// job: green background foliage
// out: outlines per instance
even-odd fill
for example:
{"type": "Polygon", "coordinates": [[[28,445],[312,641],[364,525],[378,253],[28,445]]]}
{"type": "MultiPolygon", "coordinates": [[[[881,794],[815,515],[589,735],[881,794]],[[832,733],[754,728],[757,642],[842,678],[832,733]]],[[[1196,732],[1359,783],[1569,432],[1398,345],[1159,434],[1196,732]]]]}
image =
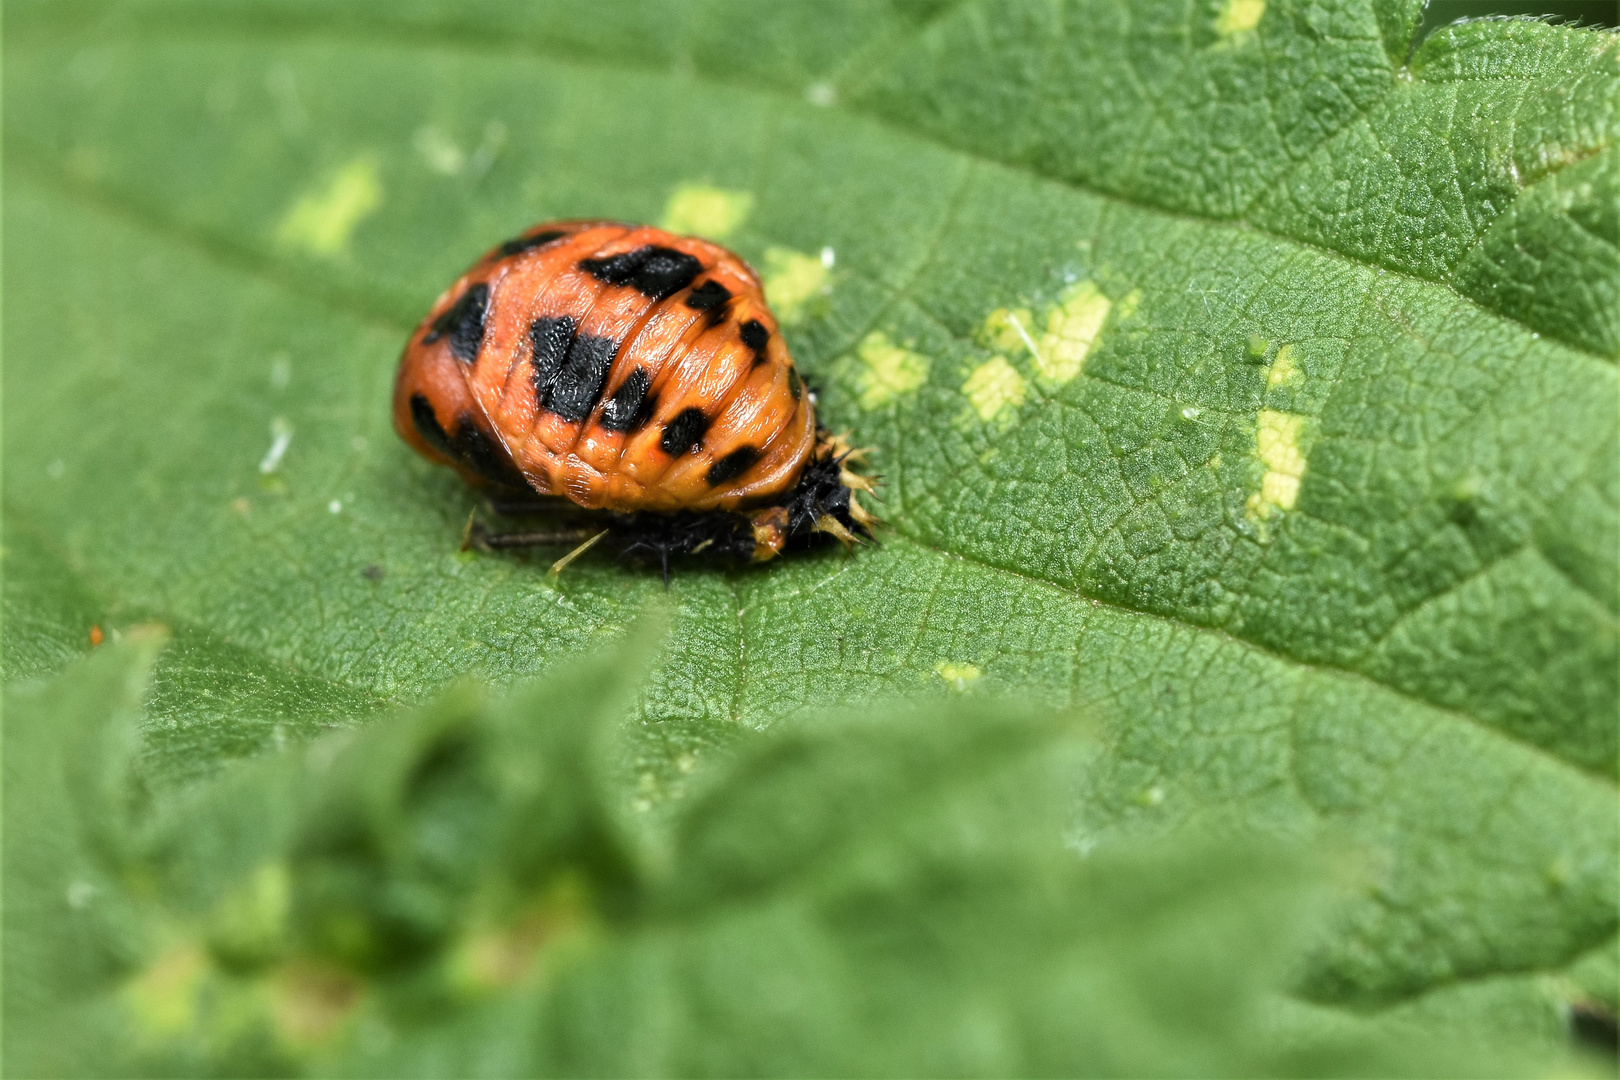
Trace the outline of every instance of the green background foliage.
{"type": "Polygon", "coordinates": [[[75,681],[90,628],[168,627],[139,711],[141,788],[162,806],[223,766],[423,703],[469,674],[499,686],[576,663],[665,594],[656,576],[588,557],[549,580],[549,553],[470,557],[455,550],[473,496],[397,443],[386,415],[391,372],[404,336],[440,289],[485,246],[543,218],[597,215],[659,222],[694,184],[734,194],[726,242],[759,267],[834,265],[794,306],[786,335],[830,422],[872,447],[889,523],[880,546],[739,570],[683,569],[670,588],[670,642],[645,669],[612,774],[633,820],[681,820],[692,779],[766,729],[830,707],[1001,696],[1092,717],[1099,749],[1070,785],[1072,846],[1122,852],[1186,828],[1252,832],[1354,856],[1356,869],[1290,983],[1313,1016],[1438,1016],[1457,1028],[1549,1034],[1572,1001],[1615,1004],[1619,561],[1620,45],[1613,35],[1522,21],[1464,22],[1415,41],[1421,6],[1408,0],[772,5],[8,4],[5,27],[5,678],[28,691],[75,681]]]}

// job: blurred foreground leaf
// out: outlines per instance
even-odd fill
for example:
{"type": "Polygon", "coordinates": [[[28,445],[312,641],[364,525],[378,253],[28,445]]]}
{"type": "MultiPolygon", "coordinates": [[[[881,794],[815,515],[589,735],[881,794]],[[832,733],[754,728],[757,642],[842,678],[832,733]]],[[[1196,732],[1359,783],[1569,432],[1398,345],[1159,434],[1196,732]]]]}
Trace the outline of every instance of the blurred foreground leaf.
{"type": "Polygon", "coordinates": [[[658,837],[628,829],[609,767],[617,695],[648,652],[645,630],[622,649],[591,657],[500,700],[465,686],[426,708],[231,770],[190,790],[136,800],[133,703],[155,652],[153,640],[106,648],[53,681],[7,698],[6,854],[7,1072],[18,1075],[1081,1075],[1516,1074],[1550,1065],[1544,1050],[1457,1044],[1441,1025],[1314,1026],[1286,1013],[1281,991],[1329,891],[1309,863],[1228,843],[1174,844],[1081,856],[1064,840],[1067,794],[1084,756],[1072,716],[1033,717],[987,703],[786,726],[713,773],[658,837]]]}

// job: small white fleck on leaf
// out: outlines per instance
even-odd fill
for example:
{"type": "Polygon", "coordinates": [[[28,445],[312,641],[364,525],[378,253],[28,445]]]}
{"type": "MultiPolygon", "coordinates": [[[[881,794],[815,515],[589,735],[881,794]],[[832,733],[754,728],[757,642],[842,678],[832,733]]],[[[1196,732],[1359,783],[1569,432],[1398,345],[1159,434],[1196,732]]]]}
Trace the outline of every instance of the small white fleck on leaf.
{"type": "Polygon", "coordinates": [[[275,417],[271,423],[271,445],[259,463],[260,474],[269,475],[277,471],[287,451],[293,436],[292,425],[283,417],[275,417]]]}

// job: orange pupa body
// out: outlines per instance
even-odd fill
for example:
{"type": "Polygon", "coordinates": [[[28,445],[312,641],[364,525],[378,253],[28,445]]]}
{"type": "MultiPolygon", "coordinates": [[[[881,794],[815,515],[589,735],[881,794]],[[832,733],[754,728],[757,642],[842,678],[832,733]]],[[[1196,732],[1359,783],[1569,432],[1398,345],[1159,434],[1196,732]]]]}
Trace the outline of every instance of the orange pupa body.
{"type": "Polygon", "coordinates": [[[747,517],[758,560],[778,553],[795,531],[858,535],[870,520],[848,489],[871,485],[841,466],[848,449],[818,430],[813,396],[806,392],[754,271],[735,254],[704,240],[615,221],[567,221],[541,224],[490,250],[438,298],[407,343],[396,380],[393,408],[396,431],[418,451],[486,489],[560,496],[581,507],[638,516],[719,512],[747,517]],[[813,472],[817,492],[805,493],[813,472]]]}

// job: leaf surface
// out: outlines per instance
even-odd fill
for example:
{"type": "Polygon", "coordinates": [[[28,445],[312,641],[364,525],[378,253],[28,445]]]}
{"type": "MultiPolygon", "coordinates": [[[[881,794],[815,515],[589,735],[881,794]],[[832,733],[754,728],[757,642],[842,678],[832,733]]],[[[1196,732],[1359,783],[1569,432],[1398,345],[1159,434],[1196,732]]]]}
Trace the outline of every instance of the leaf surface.
{"type": "Polygon", "coordinates": [[[1370,853],[1370,882],[1314,955],[1306,993],[1323,1004],[1391,1004],[1496,980],[1528,1015],[1554,975],[1612,949],[1616,927],[1617,471],[1615,130],[1620,124],[1620,49],[1614,36],[1510,20],[1464,23],[1414,43],[1415,5],[1396,3],[853,4],[843,15],[707,4],[562,8],[266,5],[12,6],[6,33],[6,677],[46,675],[88,646],[88,631],[160,619],[176,636],[157,671],[146,752],[160,784],[432,694],[469,671],[506,683],[616,636],[664,589],[654,576],[586,558],[553,583],[546,554],[469,558],[454,551],[472,496],[396,442],[386,417],[391,371],[405,333],[471,256],[535,220],[575,215],[659,221],[695,188],[748,207],[723,239],[761,269],[828,423],[873,446],[890,525],[878,547],[738,571],[683,570],[673,584],[674,638],[643,692],[626,772],[642,808],[678,803],[694,765],[793,713],[834,703],[1007,691],[1100,714],[1109,751],[1082,783],[1079,842],[1120,845],[1191,823],[1332,839],[1370,853]]]}

